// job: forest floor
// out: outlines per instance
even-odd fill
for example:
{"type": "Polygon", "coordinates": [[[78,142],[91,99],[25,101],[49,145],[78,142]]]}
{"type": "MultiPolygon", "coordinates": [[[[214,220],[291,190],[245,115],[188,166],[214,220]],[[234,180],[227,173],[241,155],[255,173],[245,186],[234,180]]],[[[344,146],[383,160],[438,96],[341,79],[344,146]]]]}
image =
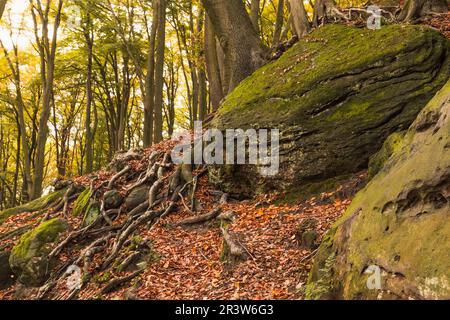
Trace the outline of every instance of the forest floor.
{"type": "MultiPolygon", "coordinates": [[[[195,214],[186,206],[179,204],[176,210],[151,227],[147,224],[141,225],[133,235],[151,244],[153,260],[138,277],[108,293],[101,292],[113,279],[120,279],[134,272],[117,272],[112,268],[100,272],[99,268],[107,255],[108,249],[94,255],[90,270],[97,275],[77,294],[77,299],[150,299],[154,300],[185,299],[301,299],[315,252],[314,248],[305,249],[300,245],[297,233],[300,224],[311,218],[318,222],[314,228],[319,236],[316,242],[318,246],[323,235],[339,217],[343,215],[353,196],[363,186],[367,176],[366,172],[361,172],[331,192],[309,200],[286,203],[284,194],[278,193],[260,196],[244,201],[230,200],[221,206],[222,212],[232,211],[236,216],[228,230],[244,249],[248,257],[246,260],[232,264],[224,262],[222,256],[224,239],[217,219],[193,226],[175,227],[174,223],[208,212],[217,207],[217,192],[209,182],[207,175],[201,175],[195,196],[202,206],[202,210],[195,214]]],[[[24,213],[10,218],[0,225],[0,234],[5,234],[28,225],[37,226],[43,217],[32,213],[24,213]]],[[[0,291],[0,299],[28,299],[37,297],[39,289],[30,289],[16,285],[7,290],[0,291]]],[[[59,265],[77,258],[82,250],[75,240],[58,255],[59,265]]],[[[69,218],[63,216],[63,212],[51,212],[49,218],[60,217],[70,222],[70,230],[59,238],[64,239],[73,231],[80,230],[82,219],[70,215],[73,203],[69,207],[69,218]]],[[[51,291],[52,299],[67,299],[70,294],[66,280],[61,279],[51,291]]],[[[124,178],[118,181],[116,189],[125,194],[127,189],[136,181],[124,178]]],[[[98,185],[110,180],[113,174],[105,170],[94,174],[99,178],[98,185]]],[[[21,237],[0,241],[0,248],[12,248],[21,237]]],[[[137,173],[147,166],[147,160],[129,162],[137,173]]],[[[90,185],[92,175],[75,179],[76,184],[90,185]]],[[[118,225],[123,224],[127,217],[123,214],[112,223],[118,225]]],[[[168,148],[167,143],[153,148],[168,148]]],[[[149,154],[152,150],[146,150],[145,155],[149,154]]]]}

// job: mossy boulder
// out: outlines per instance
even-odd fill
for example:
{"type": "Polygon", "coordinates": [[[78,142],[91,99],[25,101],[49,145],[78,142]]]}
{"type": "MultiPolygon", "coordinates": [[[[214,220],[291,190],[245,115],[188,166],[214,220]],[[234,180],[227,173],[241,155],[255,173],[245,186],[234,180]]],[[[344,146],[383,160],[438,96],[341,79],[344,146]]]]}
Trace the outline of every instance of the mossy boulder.
{"type": "Polygon", "coordinates": [[[389,25],[377,31],[339,25],[327,25],[318,29],[295,45],[278,60],[264,66],[244,81],[227,97],[210,126],[221,129],[279,129],[281,134],[280,145],[280,173],[273,177],[261,176],[257,166],[221,166],[210,170],[211,181],[232,195],[260,193],[276,189],[292,190],[300,188],[306,191],[312,183],[318,186],[324,181],[347,175],[367,168],[370,157],[377,152],[390,134],[407,129],[425,106],[448,79],[450,71],[450,41],[439,33],[425,26],[389,25]]]}
{"type": "Polygon", "coordinates": [[[373,179],[356,197],[343,218],[339,220],[325,238],[316,256],[306,293],[310,299],[331,298],[356,299],[450,299],[450,89],[449,81],[423,111],[407,132],[400,146],[389,159],[381,170],[373,179]],[[367,282],[370,276],[366,271],[377,267],[381,274],[381,289],[369,289],[367,282]]]}
{"type": "Polygon", "coordinates": [[[58,191],[30,202],[24,205],[13,208],[7,209],[0,212],[0,223],[4,221],[13,215],[17,215],[23,213],[30,212],[30,213],[39,211],[44,210],[56,203],[63,198],[65,193],[67,189],[63,189],[58,191]]]}
{"type": "Polygon", "coordinates": [[[48,256],[54,243],[58,240],[59,235],[67,229],[67,223],[60,219],[53,219],[41,224],[36,228],[23,235],[18,243],[12,250],[9,259],[10,266],[14,273],[17,277],[19,282],[27,286],[41,286],[48,276],[49,271],[51,270],[50,265],[51,261],[48,261],[48,256]]]}

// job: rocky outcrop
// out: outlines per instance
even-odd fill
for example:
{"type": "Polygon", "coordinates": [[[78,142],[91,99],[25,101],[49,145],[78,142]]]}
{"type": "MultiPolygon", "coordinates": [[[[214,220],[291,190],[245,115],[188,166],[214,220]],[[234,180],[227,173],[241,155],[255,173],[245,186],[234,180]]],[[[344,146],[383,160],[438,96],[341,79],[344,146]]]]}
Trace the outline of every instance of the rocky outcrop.
{"type": "Polygon", "coordinates": [[[364,190],[359,193],[345,215],[332,229],[325,238],[316,257],[307,291],[309,298],[380,299],[396,298],[405,299],[450,299],[450,123],[450,81],[445,86],[421,113],[384,166],[364,190]],[[376,280],[379,271],[379,288],[366,285],[376,280]]]}
{"type": "Polygon", "coordinates": [[[60,219],[53,219],[39,225],[37,228],[23,235],[18,243],[12,250],[9,259],[9,263],[12,270],[17,277],[19,282],[27,286],[41,286],[48,276],[48,273],[51,269],[50,265],[51,261],[48,261],[48,255],[51,249],[51,245],[57,241],[59,234],[67,229],[67,223],[60,219]]]}
{"type": "Polygon", "coordinates": [[[390,134],[407,129],[423,108],[449,78],[449,41],[437,32],[422,26],[387,26],[375,31],[337,25],[327,25],[318,29],[297,44],[278,60],[265,66],[241,83],[226,99],[211,125],[222,130],[227,129],[273,128],[281,131],[280,151],[281,163],[279,174],[271,178],[260,176],[257,166],[222,166],[210,171],[211,180],[224,190],[233,194],[249,195],[276,189],[283,189],[303,193],[329,186],[338,178],[367,168],[369,158],[381,148],[382,144],[390,134]]]}

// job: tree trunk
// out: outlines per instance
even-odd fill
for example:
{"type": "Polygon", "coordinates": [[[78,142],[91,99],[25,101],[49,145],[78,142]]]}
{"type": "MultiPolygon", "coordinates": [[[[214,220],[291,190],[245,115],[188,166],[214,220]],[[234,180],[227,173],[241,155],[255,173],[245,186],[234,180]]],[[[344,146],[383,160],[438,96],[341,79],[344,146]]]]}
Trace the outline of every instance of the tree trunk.
{"type": "Polygon", "coordinates": [[[158,4],[158,9],[159,13],[156,48],[156,56],[155,79],[155,104],[154,102],[155,110],[154,115],[155,119],[154,128],[154,142],[157,143],[161,142],[163,138],[162,134],[163,132],[163,120],[162,113],[163,105],[164,67],[165,45],[165,30],[166,8],[166,0],[157,0],[158,4]]]}
{"type": "Polygon", "coordinates": [[[263,65],[267,60],[268,50],[263,44],[260,38],[254,28],[242,0],[201,0],[210,18],[225,54],[225,68],[229,67],[230,73],[230,79],[228,87],[230,92],[243,80],[263,65]]]}
{"type": "Polygon", "coordinates": [[[156,36],[158,25],[158,10],[157,1],[153,0],[153,9],[154,15],[150,33],[148,53],[147,62],[147,72],[145,82],[144,112],[144,147],[150,147],[153,143],[153,132],[154,110],[154,90],[155,68],[155,46],[156,36]]]}
{"type": "Polygon", "coordinates": [[[205,23],[205,56],[209,85],[209,90],[210,98],[213,110],[216,111],[219,107],[222,100],[224,96],[222,88],[222,81],[221,77],[216,44],[216,39],[214,29],[208,16],[205,23]]]}
{"type": "Polygon", "coordinates": [[[6,4],[7,0],[0,0],[0,20],[1,20],[6,4]]]}
{"type": "MultiPolygon", "coordinates": [[[[40,116],[36,150],[36,156],[35,160],[32,199],[39,198],[42,194],[45,164],[45,152],[48,135],[48,122],[50,115],[53,86],[57,36],[59,25],[60,25],[63,0],[59,0],[58,6],[53,27],[53,35],[50,41],[48,34],[49,10],[37,10],[40,16],[42,29],[42,37],[40,40],[37,31],[36,36],[40,52],[41,66],[41,76],[43,87],[42,108],[40,116]]],[[[36,8],[33,7],[32,10],[34,22],[37,30],[37,21],[35,12],[36,8]]],[[[39,8],[41,7],[40,0],[37,0],[39,8]]],[[[50,2],[47,2],[47,6],[50,6],[50,2]]]]}
{"type": "Polygon", "coordinates": [[[313,26],[316,27],[326,22],[326,19],[327,15],[331,13],[331,12],[335,7],[334,1],[332,0],[315,0],[314,5],[313,26]]]}
{"type": "Polygon", "coordinates": [[[446,0],[407,0],[404,5],[399,17],[400,21],[410,22],[414,20],[419,18],[428,12],[443,13],[448,11],[448,5],[446,0]]]}
{"type": "Polygon", "coordinates": [[[276,48],[279,44],[281,40],[281,35],[283,26],[284,18],[284,0],[279,0],[278,3],[276,19],[274,32],[273,37],[273,42],[272,46],[276,48]]]}
{"type": "Polygon", "coordinates": [[[93,170],[93,137],[91,125],[91,113],[93,96],[92,87],[92,77],[93,55],[93,49],[94,39],[93,33],[91,29],[92,25],[91,16],[88,11],[87,14],[86,28],[84,32],[85,39],[88,52],[86,82],[86,113],[85,117],[86,143],[85,147],[86,149],[86,168],[85,173],[91,173],[93,170]]]}
{"type": "Polygon", "coordinates": [[[252,0],[251,3],[250,14],[250,18],[254,28],[257,33],[260,34],[260,0],[252,0]]]}
{"type": "Polygon", "coordinates": [[[308,34],[311,29],[311,26],[302,0],[289,0],[291,9],[292,19],[293,24],[294,32],[298,37],[301,37],[307,34],[308,34]]]}
{"type": "Polygon", "coordinates": [[[23,169],[23,189],[27,191],[27,196],[30,196],[32,192],[32,182],[30,152],[30,148],[28,143],[27,132],[25,121],[25,106],[22,95],[22,90],[20,67],[18,55],[18,50],[17,46],[14,46],[14,62],[11,58],[7,50],[0,39],[0,46],[3,48],[4,54],[12,73],[14,78],[14,83],[16,91],[16,103],[19,132],[21,138],[22,148],[22,156],[24,168],[23,169]]]}

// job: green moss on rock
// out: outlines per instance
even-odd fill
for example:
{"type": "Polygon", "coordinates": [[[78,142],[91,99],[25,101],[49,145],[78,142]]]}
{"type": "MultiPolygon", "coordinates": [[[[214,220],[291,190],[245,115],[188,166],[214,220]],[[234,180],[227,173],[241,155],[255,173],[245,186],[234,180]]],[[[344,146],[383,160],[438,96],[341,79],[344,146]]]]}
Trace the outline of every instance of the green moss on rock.
{"type": "Polygon", "coordinates": [[[450,185],[450,84],[449,81],[422,112],[407,132],[401,144],[396,149],[383,167],[364,190],[357,195],[344,217],[338,221],[320,248],[313,267],[308,285],[312,292],[320,291],[321,284],[326,280],[329,285],[327,293],[321,296],[311,294],[309,298],[321,298],[331,293],[334,298],[357,299],[450,299],[450,261],[447,256],[450,251],[450,199],[448,192],[450,185]],[[369,290],[366,285],[367,276],[364,272],[372,265],[379,267],[382,272],[382,290],[369,290]],[[326,274],[319,272],[325,268],[328,258],[333,255],[337,258],[326,274]],[[433,120],[431,125],[422,126],[430,113],[437,114],[437,120],[433,120]]]}
{"type": "Polygon", "coordinates": [[[97,202],[92,201],[87,208],[83,219],[82,226],[86,227],[96,222],[98,217],[100,216],[100,204],[97,202]]]}
{"type": "Polygon", "coordinates": [[[437,32],[427,27],[394,25],[384,27],[380,30],[369,30],[339,25],[327,25],[318,29],[294,46],[278,60],[264,66],[240,84],[225,100],[211,126],[221,129],[275,128],[281,130],[279,175],[269,178],[261,176],[256,166],[235,166],[230,170],[224,166],[211,169],[210,176],[215,183],[229,193],[250,195],[268,191],[274,188],[288,190],[299,187],[307,192],[311,184],[319,185],[324,181],[357,172],[368,167],[369,158],[379,150],[386,139],[392,133],[406,130],[433,96],[446,82],[450,73],[450,41],[437,32]]]}
{"type": "Polygon", "coordinates": [[[395,152],[397,150],[401,147],[406,132],[396,132],[390,136],[385,142],[381,150],[370,159],[369,166],[369,177],[372,178],[383,168],[385,164],[388,160],[395,152]]]}
{"type": "Polygon", "coordinates": [[[22,236],[18,244],[12,249],[9,261],[11,267],[20,282],[28,286],[39,286],[45,279],[48,272],[49,262],[47,256],[51,249],[51,244],[57,241],[60,233],[64,232],[67,228],[67,223],[60,219],[53,219],[39,225],[38,227],[30,231],[22,236]]]}
{"type": "Polygon", "coordinates": [[[73,207],[72,214],[73,216],[78,217],[82,215],[88,204],[89,198],[90,198],[91,190],[89,189],[85,189],[78,197],[75,202],[73,207]]]}
{"type": "Polygon", "coordinates": [[[62,199],[67,189],[63,189],[40,198],[30,202],[24,205],[13,208],[7,209],[0,212],[0,223],[12,216],[15,215],[27,212],[36,212],[42,210],[44,210],[57,201],[62,199]]]}

